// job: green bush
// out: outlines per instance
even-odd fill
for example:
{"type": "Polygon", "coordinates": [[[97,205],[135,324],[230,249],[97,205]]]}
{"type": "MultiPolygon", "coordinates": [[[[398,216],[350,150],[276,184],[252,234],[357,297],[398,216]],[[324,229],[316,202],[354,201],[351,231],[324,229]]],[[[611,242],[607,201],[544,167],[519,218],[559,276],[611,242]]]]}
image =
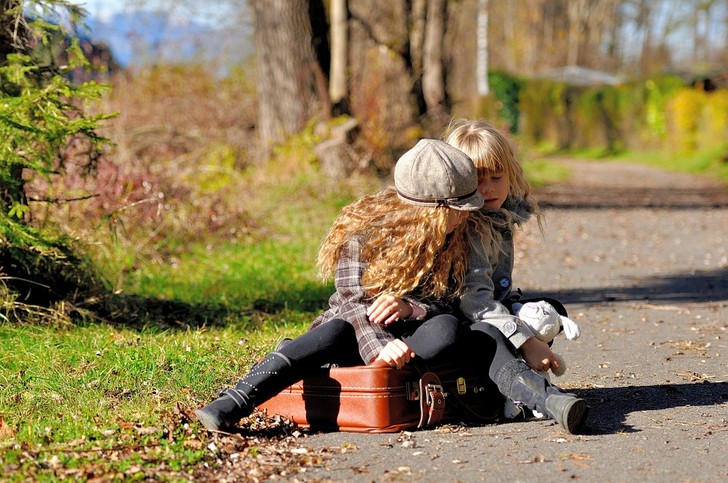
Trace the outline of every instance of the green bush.
{"type": "Polygon", "coordinates": [[[612,156],[625,150],[645,151],[652,150],[687,153],[720,148],[728,137],[728,95],[725,89],[708,92],[685,86],[684,82],[674,76],[662,76],[613,86],[586,87],[570,85],[545,79],[524,80],[520,85],[518,99],[519,134],[526,143],[547,151],[589,151],[612,156]]]}
{"type": "Polygon", "coordinates": [[[662,141],[667,133],[667,118],[666,107],[669,100],[677,90],[683,87],[684,83],[678,78],[674,76],[660,76],[637,84],[644,89],[644,94],[642,99],[643,105],[643,112],[641,117],[644,121],[647,137],[658,141],[662,141]]]}
{"type": "MultiPolygon", "coordinates": [[[[64,67],[55,65],[50,57],[39,55],[38,45],[49,46],[65,28],[41,17],[26,21],[19,3],[5,2],[6,11],[0,12],[3,28],[9,21],[18,33],[14,40],[18,45],[15,52],[0,58],[0,266],[5,290],[22,290],[22,298],[43,305],[51,304],[65,297],[85,293],[96,278],[79,256],[75,255],[75,248],[67,238],[31,226],[32,215],[27,185],[34,179],[46,180],[65,171],[68,165],[78,163],[79,173],[92,173],[105,139],[95,132],[102,121],[111,117],[103,114],[90,115],[87,111],[88,103],[98,99],[106,88],[90,81],[76,86],[68,79],[71,70],[86,68],[88,64],[76,40],[66,43],[64,67]]],[[[71,21],[80,21],[82,10],[65,2],[50,0],[29,3],[49,13],[58,7],[66,10],[71,21]]],[[[1,294],[6,319],[14,311],[8,301],[13,295],[1,294]]],[[[34,199],[48,204],[59,201],[46,193],[40,193],[45,199],[34,199]]]]}
{"type": "Polygon", "coordinates": [[[549,81],[533,79],[525,82],[520,92],[519,106],[520,110],[519,119],[520,119],[519,132],[527,142],[536,146],[549,141],[556,133],[551,128],[553,122],[552,120],[557,114],[553,109],[552,97],[553,83],[549,81]]]}
{"type": "Polygon", "coordinates": [[[700,127],[701,116],[705,103],[705,94],[690,88],[682,88],[668,102],[666,111],[667,117],[668,147],[676,152],[689,153],[696,151],[698,146],[698,131],[700,127]]]}
{"type": "Polygon", "coordinates": [[[728,142],[728,89],[723,89],[706,94],[706,101],[703,113],[702,120],[704,124],[704,128],[699,131],[698,138],[699,146],[705,147],[726,145],[728,142]]]}
{"type": "Polygon", "coordinates": [[[523,83],[521,79],[501,71],[493,71],[488,74],[489,84],[495,98],[495,106],[498,118],[506,123],[510,132],[518,132],[519,128],[519,117],[520,113],[519,102],[519,96],[523,83]]]}

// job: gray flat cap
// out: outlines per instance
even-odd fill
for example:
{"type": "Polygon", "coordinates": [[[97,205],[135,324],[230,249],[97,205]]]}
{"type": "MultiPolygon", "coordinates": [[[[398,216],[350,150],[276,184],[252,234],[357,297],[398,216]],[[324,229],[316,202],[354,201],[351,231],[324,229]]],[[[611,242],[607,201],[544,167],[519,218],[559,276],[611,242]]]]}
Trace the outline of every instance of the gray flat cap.
{"type": "Polygon", "coordinates": [[[444,206],[458,210],[475,211],[483,206],[484,201],[477,189],[478,181],[476,169],[471,159],[463,152],[442,141],[431,139],[423,139],[400,157],[395,166],[394,175],[395,187],[400,198],[407,203],[422,206],[444,206]]]}

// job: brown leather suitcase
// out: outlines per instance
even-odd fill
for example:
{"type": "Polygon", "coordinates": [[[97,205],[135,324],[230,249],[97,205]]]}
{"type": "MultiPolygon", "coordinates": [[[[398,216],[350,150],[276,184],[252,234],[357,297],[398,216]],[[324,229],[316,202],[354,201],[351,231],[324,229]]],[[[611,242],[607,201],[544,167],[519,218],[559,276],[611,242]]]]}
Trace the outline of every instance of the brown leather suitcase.
{"type": "Polygon", "coordinates": [[[491,383],[485,383],[478,377],[454,365],[423,369],[409,365],[400,370],[387,366],[336,367],[325,369],[290,386],[258,408],[285,417],[301,426],[317,430],[383,433],[434,426],[441,422],[455,421],[492,422],[500,417],[503,406],[503,399],[491,383]]]}

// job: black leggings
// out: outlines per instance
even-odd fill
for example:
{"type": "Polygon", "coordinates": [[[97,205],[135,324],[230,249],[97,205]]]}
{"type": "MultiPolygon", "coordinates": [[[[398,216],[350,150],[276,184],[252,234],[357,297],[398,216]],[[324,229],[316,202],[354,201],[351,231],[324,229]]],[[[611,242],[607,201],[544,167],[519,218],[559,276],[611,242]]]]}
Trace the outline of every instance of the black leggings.
{"type": "Polygon", "coordinates": [[[485,322],[476,322],[461,331],[459,344],[463,355],[469,363],[479,368],[481,373],[487,373],[492,381],[497,383],[497,373],[509,362],[518,359],[514,346],[505,337],[497,327],[485,322]]]}
{"type": "MultiPolygon", "coordinates": [[[[355,332],[352,325],[341,319],[333,319],[314,328],[297,337],[278,351],[290,359],[300,371],[312,370],[327,364],[335,364],[341,366],[363,365],[364,361],[360,358],[355,332]]],[[[424,321],[401,321],[395,336],[402,339],[423,361],[430,361],[440,356],[455,345],[459,326],[457,318],[451,315],[443,314],[424,321]]]]}

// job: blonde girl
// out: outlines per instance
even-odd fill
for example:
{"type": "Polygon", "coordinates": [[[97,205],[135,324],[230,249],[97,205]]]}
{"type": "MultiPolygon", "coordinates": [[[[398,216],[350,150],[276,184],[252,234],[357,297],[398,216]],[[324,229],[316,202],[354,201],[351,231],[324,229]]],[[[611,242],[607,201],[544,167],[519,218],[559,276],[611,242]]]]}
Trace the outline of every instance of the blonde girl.
{"type": "Polygon", "coordinates": [[[334,277],[336,291],[329,299],[329,308],[314,321],[308,331],[270,354],[260,362],[232,388],[223,390],[220,397],[195,413],[206,428],[227,431],[259,405],[285,388],[328,363],[346,366],[378,363],[400,368],[415,357],[428,361],[441,356],[455,344],[460,321],[452,314],[451,304],[460,293],[466,274],[467,247],[464,221],[469,213],[482,207],[484,201],[477,190],[477,174],[471,160],[460,151],[439,140],[422,140],[399,159],[395,167],[394,186],[364,197],[343,209],[322,243],[318,257],[318,265],[323,278],[334,277]]]}
{"type": "MultiPolygon", "coordinates": [[[[474,161],[478,174],[478,190],[485,200],[483,208],[468,218],[467,227],[470,242],[467,273],[459,307],[471,330],[470,342],[480,338],[505,338],[523,357],[511,361],[508,354],[499,362],[489,361],[487,368],[500,390],[510,402],[515,403],[517,411],[510,410],[512,416],[524,406],[555,419],[570,432],[576,432],[585,420],[587,408],[585,401],[563,393],[530,369],[542,371],[558,367],[558,361],[548,345],[537,338],[531,328],[511,313],[511,305],[521,296],[513,291],[514,234],[518,228],[532,217],[536,218],[541,228],[541,218],[537,202],[533,197],[511,139],[496,127],[482,120],[462,120],[451,122],[445,137],[446,142],[464,152],[474,161]]],[[[555,305],[560,306],[557,301],[549,300],[555,305]]]]}
{"type": "Polygon", "coordinates": [[[514,253],[514,236],[519,227],[535,215],[540,228],[541,218],[537,202],[533,197],[521,165],[516,156],[516,150],[510,138],[496,127],[482,120],[458,120],[452,122],[446,136],[446,142],[468,154],[473,161],[478,172],[478,190],[484,198],[484,208],[469,219],[468,225],[471,247],[469,258],[469,269],[459,307],[471,322],[485,321],[499,328],[515,347],[519,349],[527,363],[535,370],[546,370],[557,363],[554,355],[547,344],[537,339],[531,328],[509,313],[510,306],[514,299],[512,280],[514,253]]]}

